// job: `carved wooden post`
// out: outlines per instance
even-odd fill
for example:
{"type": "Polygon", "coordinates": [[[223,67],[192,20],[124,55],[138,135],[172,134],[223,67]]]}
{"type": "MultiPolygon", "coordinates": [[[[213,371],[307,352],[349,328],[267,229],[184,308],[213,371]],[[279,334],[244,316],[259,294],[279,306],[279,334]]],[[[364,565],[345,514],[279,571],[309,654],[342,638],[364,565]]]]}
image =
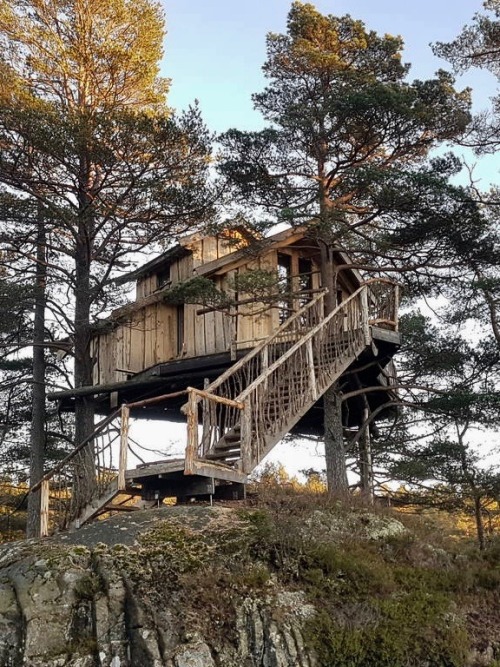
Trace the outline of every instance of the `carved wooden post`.
{"type": "Polygon", "coordinates": [[[127,467],[128,441],[130,408],[124,403],[121,408],[120,442],[119,463],[117,485],[117,490],[124,490],[126,486],[125,474],[127,467]]]}
{"type": "Polygon", "coordinates": [[[313,399],[317,400],[318,396],[318,392],[316,382],[316,377],[314,365],[314,356],[313,351],[312,338],[308,338],[306,345],[306,348],[308,364],[309,379],[311,388],[311,394],[313,399]]]}
{"type": "Polygon", "coordinates": [[[44,537],[48,536],[49,532],[49,488],[50,484],[49,480],[42,480],[40,490],[40,537],[44,537]]]}
{"type": "Polygon", "coordinates": [[[369,321],[368,298],[368,290],[367,286],[364,286],[361,291],[360,297],[361,303],[361,321],[363,332],[365,344],[369,345],[371,341],[370,328],[369,321]]]}
{"type": "Polygon", "coordinates": [[[242,469],[244,473],[249,474],[252,470],[252,445],[251,441],[252,437],[252,426],[251,403],[250,399],[248,397],[245,401],[243,410],[241,412],[241,449],[242,469]]]}
{"type": "Polygon", "coordinates": [[[198,441],[198,408],[196,392],[190,387],[188,387],[187,423],[187,443],[185,455],[185,465],[184,474],[194,474],[194,462],[197,457],[198,441]]]}

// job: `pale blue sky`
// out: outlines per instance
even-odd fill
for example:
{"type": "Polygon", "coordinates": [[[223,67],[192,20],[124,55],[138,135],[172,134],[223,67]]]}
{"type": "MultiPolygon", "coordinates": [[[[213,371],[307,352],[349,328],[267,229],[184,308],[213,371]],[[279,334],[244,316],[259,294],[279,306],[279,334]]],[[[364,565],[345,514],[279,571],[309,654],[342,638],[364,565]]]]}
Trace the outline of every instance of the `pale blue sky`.
{"type": "MultiPolygon", "coordinates": [[[[265,36],[268,31],[285,32],[286,18],[291,4],[289,0],[274,0],[247,2],[231,2],[227,0],[163,0],[167,18],[168,35],[165,46],[164,74],[173,79],[169,103],[178,109],[184,108],[195,98],[199,99],[204,118],[211,130],[219,132],[235,126],[245,130],[260,127],[260,116],[253,111],[250,95],[262,89],[265,84],[260,69],[265,59],[265,36]]],[[[448,64],[434,57],[429,46],[430,42],[451,40],[482,6],[481,0],[371,0],[319,0],[313,3],[320,11],[339,15],[350,13],[353,17],[362,19],[368,27],[382,33],[400,34],[405,40],[405,61],[412,63],[411,78],[429,78],[438,67],[448,68],[448,64]]],[[[474,87],[477,107],[484,107],[494,90],[494,81],[488,74],[476,71],[463,79],[464,84],[474,87]]]]}

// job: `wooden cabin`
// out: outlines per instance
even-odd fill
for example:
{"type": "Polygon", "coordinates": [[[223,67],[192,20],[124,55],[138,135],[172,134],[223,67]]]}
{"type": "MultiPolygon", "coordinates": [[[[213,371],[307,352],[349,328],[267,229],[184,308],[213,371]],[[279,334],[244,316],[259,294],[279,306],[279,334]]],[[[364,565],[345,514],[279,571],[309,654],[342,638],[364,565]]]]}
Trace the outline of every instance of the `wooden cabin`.
{"type": "MultiPolygon", "coordinates": [[[[60,400],[62,409],[71,411],[75,394],[94,396],[98,412],[105,415],[124,402],[134,402],[185,389],[188,385],[201,388],[275,331],[286,318],[321,289],[319,244],[302,229],[289,229],[266,238],[257,239],[243,229],[211,236],[195,234],[180,239],[179,244],[119,280],[123,284],[135,282],[135,301],[116,309],[108,318],[95,323],[92,344],[94,364],[94,386],[52,394],[51,398],[60,400]],[[199,277],[213,285],[214,293],[227,296],[230,306],[213,306],[191,296],[186,302],[170,302],[175,289],[199,277]],[[279,277],[279,287],[269,290],[275,294],[263,302],[254,295],[237,290],[243,277],[256,271],[279,277]],[[282,301],[276,298],[276,291],[286,285],[288,294],[282,301]]],[[[399,334],[391,327],[381,326],[376,332],[380,354],[378,366],[361,374],[361,382],[373,384],[380,368],[388,364],[399,344],[399,334]]],[[[362,276],[355,270],[347,268],[338,272],[336,300],[340,303],[362,285],[362,276]]],[[[184,419],[179,409],[184,400],[179,399],[159,408],[152,405],[144,416],[177,421],[184,419]]],[[[320,433],[322,428],[321,401],[295,430],[300,433],[320,433]]],[[[333,255],[337,266],[348,266],[349,258],[339,250],[333,255]]],[[[355,424],[358,412],[352,403],[346,413],[348,422],[355,424]]],[[[369,398],[375,409],[384,399],[380,393],[369,398]]]]}
{"type": "MultiPolygon", "coordinates": [[[[385,280],[364,281],[341,250],[332,252],[337,277],[335,289],[336,309],[325,314],[318,242],[303,229],[290,229],[259,240],[242,229],[218,235],[204,236],[196,234],[181,239],[177,245],[122,279],[122,284],[135,282],[136,299],[95,324],[91,346],[94,363],[94,385],[55,393],[48,397],[59,401],[62,410],[71,411],[76,396],[92,397],[98,413],[105,415],[104,424],[110,423],[121,407],[120,462],[114,469],[99,462],[99,452],[95,449],[97,478],[105,483],[97,500],[73,513],[72,521],[84,521],[109,507],[109,501],[124,491],[152,500],[174,495],[209,494],[244,484],[249,473],[287,433],[323,435],[323,394],[336,381],[344,393],[353,391],[356,395],[343,403],[345,427],[358,427],[369,412],[379,420],[391,414],[386,398],[392,396],[392,358],[400,344],[397,322],[397,286],[385,280]],[[175,421],[188,420],[185,458],[146,464],[130,471],[126,467],[128,416],[175,421]],[[358,390],[369,387],[376,390],[363,394],[358,390]],[[111,468],[117,475],[110,484],[111,468]]],[[[61,478],[61,466],[57,468],[57,480],[61,478]]]]}
{"type": "MultiPolygon", "coordinates": [[[[291,312],[298,307],[300,299],[297,295],[294,303],[263,303],[242,292],[237,293],[239,277],[256,271],[273,272],[281,279],[281,290],[286,283],[290,292],[303,293],[302,300],[321,288],[317,245],[307,239],[302,232],[286,231],[269,238],[258,240],[240,232],[204,237],[197,234],[182,239],[179,244],[125,278],[136,281],[136,298],[133,303],[113,312],[110,318],[98,325],[93,343],[94,369],[94,386],[126,381],[158,365],[174,361],[201,358],[217,354],[238,354],[253,347],[261,340],[268,337],[291,312]],[[169,304],[169,295],[175,287],[197,277],[210,280],[216,290],[238,305],[232,308],[205,308],[202,302],[169,304]]],[[[337,300],[341,301],[360,285],[360,277],[350,270],[339,275],[337,300]]],[[[339,264],[347,261],[338,253],[339,264]]]]}

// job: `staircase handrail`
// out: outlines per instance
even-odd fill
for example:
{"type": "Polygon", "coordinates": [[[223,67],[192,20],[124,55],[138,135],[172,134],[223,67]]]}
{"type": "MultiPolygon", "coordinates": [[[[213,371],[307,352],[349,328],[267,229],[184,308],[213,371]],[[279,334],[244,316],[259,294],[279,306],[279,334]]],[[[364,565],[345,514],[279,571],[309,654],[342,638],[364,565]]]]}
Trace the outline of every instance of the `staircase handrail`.
{"type": "Polygon", "coordinates": [[[121,406],[98,423],[92,433],[88,436],[59,462],[45,474],[37,483],[30,487],[27,493],[34,493],[42,486],[43,482],[48,482],[58,473],[76,456],[120,414],[122,410],[121,406]]]}
{"type": "MultiPolygon", "coordinates": [[[[341,310],[345,310],[349,303],[359,296],[367,293],[367,287],[364,284],[351,295],[343,301],[314,327],[303,336],[292,346],[287,350],[274,362],[241,393],[234,399],[242,404],[251,392],[264,380],[266,376],[271,374],[301,347],[307,343],[312,338],[322,329],[326,327],[329,321],[338,314],[341,310]]],[[[363,323],[368,325],[367,312],[363,318],[363,323]]],[[[366,339],[367,345],[369,342],[369,331],[365,331],[367,335],[366,339]]]]}
{"type": "Polygon", "coordinates": [[[210,393],[230,377],[241,369],[240,368],[257,355],[266,347],[274,341],[297,319],[324,297],[328,293],[328,289],[324,289],[281,324],[273,334],[263,340],[249,351],[249,352],[206,387],[205,386],[204,391],[210,393]]]}

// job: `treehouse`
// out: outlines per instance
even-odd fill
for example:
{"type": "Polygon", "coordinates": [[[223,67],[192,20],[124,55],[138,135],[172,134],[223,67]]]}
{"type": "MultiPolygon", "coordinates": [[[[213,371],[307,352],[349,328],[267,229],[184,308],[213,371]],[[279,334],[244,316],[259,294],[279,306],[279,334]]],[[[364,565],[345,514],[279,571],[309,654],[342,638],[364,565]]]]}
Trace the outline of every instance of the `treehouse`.
{"type": "MultiPolygon", "coordinates": [[[[397,287],[387,280],[364,281],[341,250],[333,251],[336,308],[325,316],[325,290],[321,282],[319,242],[302,229],[290,229],[259,240],[242,229],[213,236],[192,235],[181,239],[177,245],[122,279],[121,283],[135,282],[136,298],[94,326],[91,346],[94,365],[94,385],[52,394],[64,411],[72,411],[76,396],[91,397],[106,426],[118,415],[121,419],[121,446],[117,477],[109,491],[100,489],[102,498],[112,498],[121,490],[139,488],[143,498],[213,493],[245,482],[248,474],[287,433],[321,434],[323,418],[322,395],[337,381],[342,392],[356,394],[344,403],[344,424],[348,427],[360,426],[367,409],[377,418],[384,418],[393,379],[392,358],[400,343],[397,322],[397,287]],[[126,469],[128,416],[175,421],[187,420],[187,442],[185,458],[145,464],[131,470],[126,469]],[[368,387],[375,389],[366,394],[355,391],[368,387]]],[[[79,514],[82,521],[107,504],[99,500],[79,514]]]]}

